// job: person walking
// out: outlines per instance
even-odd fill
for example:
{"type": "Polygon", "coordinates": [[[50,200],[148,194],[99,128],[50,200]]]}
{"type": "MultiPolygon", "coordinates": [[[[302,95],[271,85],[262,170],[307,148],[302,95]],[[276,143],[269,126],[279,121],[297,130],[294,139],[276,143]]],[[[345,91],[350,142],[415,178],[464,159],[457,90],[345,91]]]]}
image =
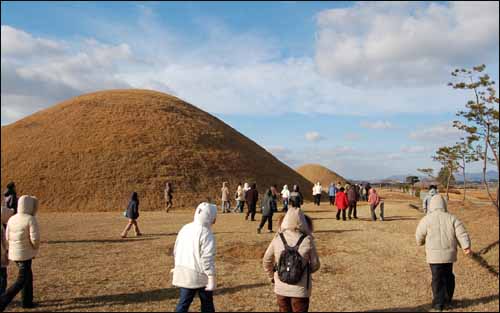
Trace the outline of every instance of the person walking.
{"type": "Polygon", "coordinates": [[[335,205],[335,197],[337,190],[334,184],[335,183],[331,183],[329,187],[329,192],[328,190],[330,203],[331,206],[335,205]]]}
{"type": "Polygon", "coordinates": [[[363,201],[367,201],[367,197],[366,190],[362,184],[360,184],[360,190],[361,200],[363,201]]]}
{"type": "Polygon", "coordinates": [[[288,205],[290,196],[290,192],[287,185],[284,185],[282,190],[281,192],[283,207],[283,212],[287,212],[288,210],[288,205]]]}
{"type": "Polygon", "coordinates": [[[20,291],[21,293],[21,304],[23,308],[34,308],[33,295],[33,284],[32,261],[38,253],[40,242],[40,232],[38,222],[36,216],[38,208],[38,199],[32,196],[24,195],[19,198],[18,205],[18,213],[13,216],[9,219],[5,233],[5,238],[8,243],[8,259],[15,262],[19,270],[17,278],[14,284],[7,289],[0,297],[0,310],[2,313],[20,291]]]}
{"type": "Polygon", "coordinates": [[[0,253],[1,251],[0,260],[0,295],[4,293],[6,289],[8,280],[7,267],[9,262],[8,257],[8,243],[6,237],[6,226],[10,217],[12,217],[14,213],[13,210],[9,209],[3,205],[1,208],[1,223],[0,227],[1,235],[1,244],[0,253]]]}
{"type": "Polygon", "coordinates": [[[320,205],[321,199],[322,188],[320,182],[317,182],[313,188],[313,192],[314,202],[318,207],[320,205]]]}
{"type": "Polygon", "coordinates": [[[180,297],[175,309],[176,312],[188,312],[191,304],[197,293],[201,302],[201,312],[206,313],[210,313],[215,312],[213,297],[213,292],[216,287],[216,270],[215,266],[216,248],[216,244],[215,237],[212,231],[212,225],[216,223],[217,209],[216,205],[203,202],[196,209],[193,222],[183,226],[179,232],[176,239],[173,252],[174,258],[174,264],[172,284],[180,289],[180,297]]]}
{"type": "Polygon", "coordinates": [[[342,218],[345,222],[346,220],[346,210],[349,204],[347,196],[344,191],[345,191],[344,187],[341,187],[339,191],[337,192],[336,197],[336,202],[337,210],[336,219],[340,221],[340,215],[342,212],[342,218]]]}
{"type": "Polygon", "coordinates": [[[230,212],[229,189],[227,186],[227,182],[223,182],[221,190],[221,199],[222,213],[228,213],[230,212]]]}
{"type": "Polygon", "coordinates": [[[352,218],[357,219],[357,202],[359,195],[356,190],[356,185],[354,185],[347,191],[348,205],[348,217],[350,221],[352,218]]]}
{"type": "Polygon", "coordinates": [[[432,290],[433,296],[432,305],[433,309],[440,311],[451,308],[452,301],[455,287],[455,277],[453,273],[453,263],[457,261],[457,245],[461,247],[466,255],[471,255],[471,241],[463,223],[458,218],[447,211],[447,203],[442,195],[434,195],[429,202],[428,213],[422,218],[417,227],[416,232],[416,243],[420,246],[425,244],[426,256],[426,260],[430,267],[432,275],[432,290]]]}
{"type": "Polygon", "coordinates": [[[137,220],[139,216],[139,201],[137,192],[133,192],[132,194],[126,210],[125,213],[125,218],[126,216],[129,220],[129,221],[127,225],[121,234],[121,238],[126,238],[129,230],[130,230],[133,225],[136,236],[142,236],[142,233],[140,232],[137,220]]]}
{"type": "MultiPolygon", "coordinates": [[[[249,190],[251,189],[248,183],[245,182],[244,185],[244,189],[243,187],[244,192],[245,202],[247,206],[248,209],[248,203],[246,201],[246,195],[248,191],[249,190]]],[[[243,208],[244,210],[244,205],[243,208]]]]}
{"type": "Polygon", "coordinates": [[[164,191],[164,196],[166,204],[165,210],[166,210],[167,214],[173,205],[172,198],[173,200],[173,190],[172,186],[170,182],[167,182],[164,191]]]}
{"type": "Polygon", "coordinates": [[[18,205],[18,201],[15,183],[13,182],[9,182],[6,187],[6,191],[4,193],[4,202],[6,207],[14,212],[14,214],[17,214],[18,205]]]}
{"type": "Polygon", "coordinates": [[[251,187],[246,193],[246,200],[248,208],[247,214],[246,215],[245,220],[248,220],[248,217],[251,216],[251,221],[255,221],[256,207],[258,199],[258,192],[256,189],[256,183],[253,183],[251,187]]]}
{"type": "Polygon", "coordinates": [[[235,199],[237,204],[236,205],[234,212],[243,213],[243,209],[245,200],[245,193],[242,185],[239,182],[238,186],[235,199]]]}
{"type": "Polygon", "coordinates": [[[435,195],[438,194],[437,186],[433,185],[431,185],[430,184],[428,193],[426,196],[423,201],[423,205],[422,206],[424,214],[426,214],[428,213],[428,209],[431,198],[435,195]]]}
{"type": "Polygon", "coordinates": [[[303,196],[298,185],[294,185],[291,193],[290,194],[290,204],[292,201],[294,206],[295,204],[295,207],[300,208],[303,203],[303,196]]]}
{"type": "Polygon", "coordinates": [[[377,219],[375,212],[375,210],[380,203],[380,220],[384,222],[384,208],[383,203],[374,188],[370,188],[369,191],[369,195],[368,202],[370,206],[370,209],[372,221],[376,221],[377,219]]]}
{"type": "Polygon", "coordinates": [[[280,232],[273,238],[264,255],[262,263],[269,280],[274,286],[274,291],[276,295],[278,307],[280,312],[308,312],[312,290],[312,274],[319,270],[320,266],[320,261],[317,252],[313,236],[309,233],[312,228],[308,227],[303,213],[300,208],[290,208],[286,214],[280,226],[280,232]]]}
{"type": "Polygon", "coordinates": [[[278,212],[277,204],[278,202],[278,198],[280,195],[280,193],[278,191],[277,185],[275,184],[271,186],[270,189],[272,193],[273,201],[274,199],[274,204],[275,204],[273,208],[274,212],[278,212]]]}
{"type": "Polygon", "coordinates": [[[370,194],[369,190],[372,188],[370,184],[371,183],[367,183],[365,186],[365,191],[367,198],[367,200],[370,194]]]}
{"type": "Polygon", "coordinates": [[[274,199],[271,189],[268,189],[265,193],[264,197],[262,201],[262,219],[258,228],[257,229],[257,233],[261,234],[260,233],[266,222],[268,223],[268,229],[269,233],[273,233],[272,226],[272,221],[273,215],[275,208],[277,205],[275,200],[274,199]]]}

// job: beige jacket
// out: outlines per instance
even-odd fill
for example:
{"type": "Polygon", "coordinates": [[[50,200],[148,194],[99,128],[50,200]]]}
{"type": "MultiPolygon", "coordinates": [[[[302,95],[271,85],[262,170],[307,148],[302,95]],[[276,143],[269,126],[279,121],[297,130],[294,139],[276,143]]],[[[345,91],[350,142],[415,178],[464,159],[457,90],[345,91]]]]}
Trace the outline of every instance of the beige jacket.
{"type": "Polygon", "coordinates": [[[7,225],[6,236],[9,246],[8,258],[13,261],[23,261],[32,259],[37,255],[40,242],[40,235],[38,223],[35,216],[38,208],[38,199],[34,197],[25,195],[20,197],[18,203],[18,213],[12,217],[10,219],[7,225]]]}
{"type": "MultiPolygon", "coordinates": [[[[307,298],[311,296],[312,286],[312,275],[309,275],[309,288],[307,288],[307,278],[309,274],[305,271],[301,280],[298,284],[294,285],[287,284],[280,281],[278,275],[274,270],[274,266],[278,261],[281,253],[285,248],[278,234],[274,238],[264,254],[263,261],[263,266],[266,273],[270,279],[274,279],[274,292],[279,295],[289,297],[307,298]]],[[[305,225],[302,211],[299,209],[290,208],[285,217],[280,228],[283,233],[288,245],[293,246],[297,243],[302,233],[310,233],[306,225],[305,225]]],[[[320,267],[320,263],[313,237],[309,234],[303,241],[299,248],[299,254],[303,257],[305,262],[310,264],[310,274],[316,272],[320,267]]]]}
{"type": "Polygon", "coordinates": [[[8,243],[6,239],[5,229],[4,229],[3,225],[7,223],[10,218],[13,214],[13,210],[9,209],[6,207],[2,207],[1,210],[1,226],[0,224],[1,232],[1,247],[0,251],[1,255],[0,259],[1,267],[7,267],[8,265],[8,259],[7,255],[8,247],[8,243]]]}
{"type": "Polygon", "coordinates": [[[452,263],[456,262],[457,258],[457,244],[463,249],[471,248],[471,241],[463,223],[455,216],[447,212],[446,203],[440,194],[434,196],[428,209],[428,213],[420,222],[417,227],[416,234],[416,241],[418,245],[425,245],[427,263],[431,264],[452,263]],[[443,205],[437,207],[432,205],[434,202],[443,203],[443,205]],[[435,198],[440,196],[441,199],[435,198]]]}

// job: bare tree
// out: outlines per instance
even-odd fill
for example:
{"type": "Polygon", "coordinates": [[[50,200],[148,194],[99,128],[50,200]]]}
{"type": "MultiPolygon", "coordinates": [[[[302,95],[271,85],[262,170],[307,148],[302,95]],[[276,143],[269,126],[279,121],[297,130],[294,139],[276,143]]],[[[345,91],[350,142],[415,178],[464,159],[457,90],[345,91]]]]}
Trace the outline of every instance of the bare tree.
{"type": "Polygon", "coordinates": [[[449,201],[449,191],[450,181],[454,172],[458,169],[458,160],[457,162],[458,156],[455,147],[444,146],[439,148],[436,152],[436,154],[432,157],[434,161],[441,163],[443,167],[447,169],[446,190],[446,196],[449,201]]]}

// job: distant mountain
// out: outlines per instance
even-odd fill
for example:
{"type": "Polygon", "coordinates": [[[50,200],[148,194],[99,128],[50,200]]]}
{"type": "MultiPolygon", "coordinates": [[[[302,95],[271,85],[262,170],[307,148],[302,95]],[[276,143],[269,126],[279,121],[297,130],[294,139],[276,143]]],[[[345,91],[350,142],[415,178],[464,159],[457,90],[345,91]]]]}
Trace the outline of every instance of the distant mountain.
{"type": "MultiPolygon", "coordinates": [[[[466,173],[466,177],[467,181],[474,182],[472,181],[478,182],[482,181],[482,174],[481,172],[478,172],[474,173],[466,173]]],[[[406,177],[414,175],[414,174],[406,174],[402,175],[393,175],[384,179],[380,179],[380,181],[392,180],[401,182],[405,182],[406,181],[406,177]]],[[[491,171],[487,171],[486,175],[487,181],[498,181],[499,177],[499,175],[497,171],[489,170],[491,171]]],[[[463,180],[461,173],[454,173],[457,182],[462,182],[463,180]]],[[[427,176],[419,175],[415,175],[419,177],[421,181],[423,180],[427,180],[428,178],[427,176]]]]}

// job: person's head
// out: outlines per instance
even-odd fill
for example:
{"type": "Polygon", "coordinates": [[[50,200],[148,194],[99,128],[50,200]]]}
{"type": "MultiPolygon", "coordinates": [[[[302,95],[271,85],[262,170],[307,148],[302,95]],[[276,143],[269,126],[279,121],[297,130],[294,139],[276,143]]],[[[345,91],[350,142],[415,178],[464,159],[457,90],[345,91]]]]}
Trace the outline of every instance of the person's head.
{"type": "Polygon", "coordinates": [[[284,190],[288,190],[288,186],[286,185],[284,185],[283,188],[284,190]]]}
{"type": "Polygon", "coordinates": [[[286,214],[285,214],[280,226],[279,231],[283,231],[287,230],[304,233],[304,234],[311,235],[312,233],[307,222],[303,212],[300,208],[290,208],[286,214]]]}
{"type": "Polygon", "coordinates": [[[25,195],[24,195],[19,198],[18,203],[18,213],[24,214],[28,214],[34,216],[36,215],[38,209],[38,205],[39,203],[37,198],[33,196],[25,195]]]}
{"type": "Polygon", "coordinates": [[[13,181],[9,182],[6,186],[7,190],[10,191],[15,191],[15,183],[13,181]]]}
{"type": "Polygon", "coordinates": [[[310,232],[312,233],[314,230],[313,225],[313,221],[311,217],[305,214],[304,215],[304,219],[305,217],[306,224],[309,229],[310,232]]]}
{"type": "Polygon", "coordinates": [[[293,187],[293,191],[298,192],[299,192],[299,186],[296,184],[294,184],[293,187]]]}
{"type": "Polygon", "coordinates": [[[166,185],[165,185],[168,190],[171,186],[170,182],[166,182],[166,185]]]}
{"type": "Polygon", "coordinates": [[[131,200],[134,201],[138,201],[138,196],[137,192],[132,192],[131,196],[131,200]]]}
{"type": "Polygon", "coordinates": [[[255,190],[256,188],[256,183],[253,183],[251,187],[251,188],[255,190]]]}
{"type": "Polygon", "coordinates": [[[226,184],[228,183],[224,182],[222,183],[222,187],[226,187],[226,184]]]}
{"type": "Polygon", "coordinates": [[[344,192],[345,190],[344,186],[343,188],[342,186],[339,190],[341,191],[339,192],[344,192]]]}
{"type": "Polygon", "coordinates": [[[376,194],[376,192],[375,188],[370,188],[369,191],[370,194],[376,194]]]}
{"type": "Polygon", "coordinates": [[[432,197],[429,204],[428,213],[431,213],[435,211],[440,211],[447,212],[447,203],[443,196],[439,194],[437,194],[433,196],[432,197]]]}
{"type": "Polygon", "coordinates": [[[211,225],[215,224],[217,215],[217,208],[215,204],[213,204],[206,202],[204,202],[199,204],[195,211],[194,220],[197,223],[204,226],[211,227],[211,225]]]}
{"type": "Polygon", "coordinates": [[[240,182],[239,181],[238,186],[241,186],[243,184],[240,182]]]}
{"type": "Polygon", "coordinates": [[[273,194],[272,189],[271,190],[272,186],[271,188],[267,189],[265,194],[269,197],[272,197],[273,194]]]}

